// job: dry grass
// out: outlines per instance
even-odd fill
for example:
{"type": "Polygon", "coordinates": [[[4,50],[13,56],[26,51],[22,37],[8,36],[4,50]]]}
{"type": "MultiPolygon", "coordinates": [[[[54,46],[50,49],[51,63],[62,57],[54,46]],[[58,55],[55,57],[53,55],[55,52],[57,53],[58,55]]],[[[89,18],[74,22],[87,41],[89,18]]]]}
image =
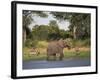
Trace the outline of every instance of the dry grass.
{"type": "MultiPolygon", "coordinates": [[[[81,47],[80,46],[79,51],[89,51],[91,49],[88,47],[81,47]]],[[[73,52],[71,51],[76,51],[76,48],[71,48],[70,50],[66,48],[65,47],[64,51],[73,52]]]]}

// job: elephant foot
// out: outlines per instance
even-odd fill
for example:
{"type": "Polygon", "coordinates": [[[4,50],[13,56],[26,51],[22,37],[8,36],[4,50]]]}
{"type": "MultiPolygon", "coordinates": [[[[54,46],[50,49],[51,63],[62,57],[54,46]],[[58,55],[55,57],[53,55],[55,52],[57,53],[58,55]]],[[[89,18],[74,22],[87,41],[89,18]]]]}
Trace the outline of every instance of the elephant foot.
{"type": "Polygon", "coordinates": [[[46,60],[49,61],[48,57],[46,60]]]}
{"type": "Polygon", "coordinates": [[[64,59],[59,59],[61,61],[64,59]]]}
{"type": "Polygon", "coordinates": [[[61,57],[58,59],[61,61],[64,59],[61,57]]]}

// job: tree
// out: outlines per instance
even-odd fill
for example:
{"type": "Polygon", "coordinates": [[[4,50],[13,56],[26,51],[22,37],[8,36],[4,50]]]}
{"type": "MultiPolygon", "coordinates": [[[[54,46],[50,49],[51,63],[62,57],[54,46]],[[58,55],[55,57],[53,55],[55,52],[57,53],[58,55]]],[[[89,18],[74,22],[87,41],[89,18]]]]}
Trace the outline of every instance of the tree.
{"type": "Polygon", "coordinates": [[[49,25],[49,26],[54,27],[58,27],[58,25],[56,21],[54,20],[50,20],[49,25]]]}
{"type": "Polygon", "coordinates": [[[32,39],[35,40],[47,40],[48,36],[48,30],[49,26],[47,25],[35,25],[32,30],[32,39]]]}
{"type": "Polygon", "coordinates": [[[71,13],[57,12],[51,12],[51,15],[52,13],[55,19],[56,17],[56,19],[61,21],[64,20],[69,20],[69,21],[71,25],[69,27],[70,30],[73,34],[73,38],[75,39],[88,35],[87,37],[90,37],[90,14],[83,13],[85,14],[81,13],[71,13]]]}
{"type": "Polygon", "coordinates": [[[57,23],[55,20],[51,20],[49,23],[49,35],[48,33],[49,39],[54,39],[52,40],[56,39],[59,39],[60,35],[60,31],[57,23]]]}
{"type": "Polygon", "coordinates": [[[73,31],[73,37],[74,37],[74,39],[82,38],[87,36],[87,37],[90,37],[89,35],[90,35],[90,14],[75,13],[71,14],[73,16],[71,17],[70,22],[71,22],[71,25],[69,26],[69,29],[73,31]],[[88,31],[88,33],[86,31],[88,31]],[[88,26],[88,27],[87,27],[88,26]],[[88,36],[87,35],[88,35],[88,36]]]}
{"type": "Polygon", "coordinates": [[[41,11],[33,11],[27,10],[23,10],[23,33],[24,37],[23,35],[24,41],[24,43],[27,37],[27,35],[31,34],[30,33],[30,30],[28,26],[33,22],[34,22],[33,16],[34,18],[34,16],[47,17],[48,16],[45,12],[41,11]]]}

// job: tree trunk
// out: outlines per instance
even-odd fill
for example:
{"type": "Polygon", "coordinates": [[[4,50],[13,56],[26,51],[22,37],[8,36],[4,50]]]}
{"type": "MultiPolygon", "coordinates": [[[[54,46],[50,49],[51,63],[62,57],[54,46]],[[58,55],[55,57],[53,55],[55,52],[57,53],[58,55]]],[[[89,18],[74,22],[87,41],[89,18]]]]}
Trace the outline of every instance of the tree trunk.
{"type": "Polygon", "coordinates": [[[73,38],[76,39],[77,38],[76,31],[77,27],[75,26],[74,25],[73,32],[73,38]]]}
{"type": "Polygon", "coordinates": [[[26,38],[26,30],[23,30],[23,41],[25,44],[26,38]]]}

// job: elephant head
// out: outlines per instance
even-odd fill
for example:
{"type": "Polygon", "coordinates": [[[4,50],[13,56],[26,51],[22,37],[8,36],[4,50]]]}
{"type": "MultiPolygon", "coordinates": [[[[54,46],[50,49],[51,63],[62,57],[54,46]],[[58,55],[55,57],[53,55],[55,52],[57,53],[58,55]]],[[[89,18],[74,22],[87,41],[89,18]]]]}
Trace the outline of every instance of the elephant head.
{"type": "Polygon", "coordinates": [[[67,43],[67,42],[62,39],[61,38],[58,42],[58,45],[63,48],[66,48],[66,46],[69,50],[71,48],[67,43]]]}

